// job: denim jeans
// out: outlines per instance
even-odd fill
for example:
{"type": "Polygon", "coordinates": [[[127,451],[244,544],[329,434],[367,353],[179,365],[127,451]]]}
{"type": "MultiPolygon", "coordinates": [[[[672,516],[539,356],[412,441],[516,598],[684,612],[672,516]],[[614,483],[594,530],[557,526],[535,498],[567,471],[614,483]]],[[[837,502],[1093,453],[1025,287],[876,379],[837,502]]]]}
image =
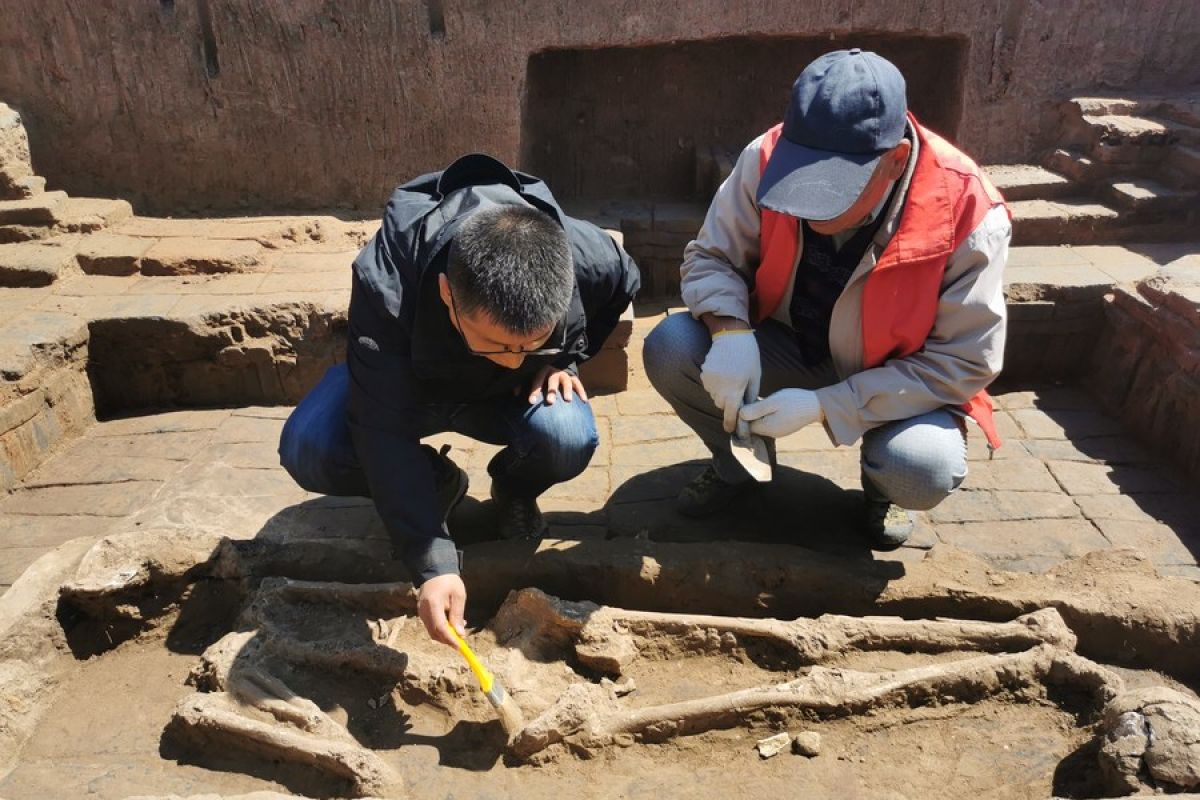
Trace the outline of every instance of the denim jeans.
{"type": "MultiPolygon", "coordinates": [[[[598,434],[591,406],[577,398],[569,403],[560,397],[552,406],[541,402],[531,405],[525,396],[492,398],[469,404],[425,404],[414,409],[413,427],[419,438],[450,431],[491,444],[508,445],[489,462],[488,471],[494,482],[513,495],[536,497],[553,485],[573,478],[585,469],[598,444],[598,434]]],[[[354,449],[346,416],[349,393],[349,371],[344,364],[331,367],[315,388],[306,395],[284,424],[279,446],[280,462],[301,487],[309,491],[329,495],[370,497],[370,490],[354,449]]]]}
{"type": "MultiPolygon", "coordinates": [[[[961,419],[946,409],[936,409],[913,418],[891,422],[866,432],[862,438],[861,461],[864,489],[869,500],[887,500],[907,509],[924,510],[934,507],[960,486],[967,474],[966,445],[961,419]]],[[[650,382],[682,419],[701,438],[712,453],[717,474],[728,483],[752,480],[732,456],[720,413],[700,381],[701,366],[712,343],[706,326],[685,312],[669,315],[648,335],[642,355],[650,382]]],[[[783,388],[817,389],[839,381],[830,361],[814,369],[803,364],[793,332],[784,325],[770,319],[755,331],[762,363],[761,397],[783,388]]]]}

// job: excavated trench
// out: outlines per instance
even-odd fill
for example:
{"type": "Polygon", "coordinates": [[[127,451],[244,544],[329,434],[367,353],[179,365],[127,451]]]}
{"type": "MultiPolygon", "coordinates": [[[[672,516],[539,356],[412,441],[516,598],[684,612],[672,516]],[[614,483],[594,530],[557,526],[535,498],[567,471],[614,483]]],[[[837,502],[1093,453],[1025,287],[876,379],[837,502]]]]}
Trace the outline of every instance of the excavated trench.
{"type": "MultiPolygon", "coordinates": [[[[283,503],[258,530],[231,532],[239,501],[231,499],[181,520],[148,515],[43,570],[40,595],[30,591],[0,623],[21,619],[25,633],[0,647],[0,723],[0,795],[8,797],[177,795],[275,790],[310,796],[558,796],[567,788],[585,798],[669,794],[690,786],[739,798],[808,788],[818,793],[852,785],[869,797],[1114,797],[1145,789],[1182,790],[1200,787],[1200,583],[1158,575],[1146,556],[1119,550],[1092,553],[1041,572],[1007,571],[954,547],[938,545],[922,559],[885,560],[730,536],[683,541],[609,524],[606,537],[522,542],[489,542],[478,508],[458,520],[471,598],[472,642],[522,710],[525,726],[508,736],[454,652],[429,642],[415,613],[414,598],[370,505],[350,499],[283,503]],[[759,756],[755,742],[780,732],[818,734],[820,755],[759,756]]],[[[290,405],[340,356],[345,318],[318,305],[291,304],[212,313],[189,320],[107,320],[90,323],[88,375],[101,417],[151,409],[290,405]]]]}

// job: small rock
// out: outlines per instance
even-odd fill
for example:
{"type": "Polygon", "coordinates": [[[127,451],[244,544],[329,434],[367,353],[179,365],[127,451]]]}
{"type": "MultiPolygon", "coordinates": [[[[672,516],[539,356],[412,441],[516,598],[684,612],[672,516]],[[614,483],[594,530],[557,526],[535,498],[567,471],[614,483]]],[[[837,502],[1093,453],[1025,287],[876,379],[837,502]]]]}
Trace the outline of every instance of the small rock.
{"type": "Polygon", "coordinates": [[[626,696],[636,691],[636,685],[632,677],[627,677],[619,683],[615,682],[608,678],[601,678],[601,685],[611,690],[616,697],[621,697],[626,696]]]}
{"type": "Polygon", "coordinates": [[[788,733],[784,732],[759,740],[756,745],[761,758],[765,759],[773,757],[783,750],[789,745],[791,738],[788,733]]]}
{"type": "Polygon", "coordinates": [[[373,698],[368,698],[367,703],[368,707],[373,710],[377,708],[377,701],[373,698]]]}
{"type": "Polygon", "coordinates": [[[801,755],[811,758],[819,755],[821,746],[821,739],[820,734],[814,731],[806,731],[797,734],[792,743],[792,751],[794,754],[801,755]]]}

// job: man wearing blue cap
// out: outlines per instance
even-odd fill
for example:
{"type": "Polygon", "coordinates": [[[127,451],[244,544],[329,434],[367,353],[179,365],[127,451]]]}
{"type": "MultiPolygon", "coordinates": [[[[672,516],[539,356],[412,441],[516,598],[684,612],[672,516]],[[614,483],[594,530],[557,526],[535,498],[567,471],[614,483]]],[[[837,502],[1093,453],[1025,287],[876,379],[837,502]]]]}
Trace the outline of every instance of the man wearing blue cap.
{"type": "Polygon", "coordinates": [[[999,445],[986,388],[1001,369],[1006,321],[1002,276],[1011,234],[1010,218],[1000,195],[969,158],[908,114],[904,79],[894,65],[876,54],[855,49],[828,53],[807,66],[794,84],[784,122],[749,143],[714,198],[701,231],[685,249],[681,294],[691,313],[668,316],[647,338],[643,358],[652,384],[712,450],[713,463],[680,493],[679,510],[696,517],[725,508],[756,484],[732,453],[730,433],[765,438],[772,463],[775,440],[819,421],[837,446],[862,441],[861,472],[866,500],[861,529],[872,547],[886,551],[905,543],[914,525],[909,509],[931,509],[966,478],[966,420],[977,423],[993,449],[999,445]]]}

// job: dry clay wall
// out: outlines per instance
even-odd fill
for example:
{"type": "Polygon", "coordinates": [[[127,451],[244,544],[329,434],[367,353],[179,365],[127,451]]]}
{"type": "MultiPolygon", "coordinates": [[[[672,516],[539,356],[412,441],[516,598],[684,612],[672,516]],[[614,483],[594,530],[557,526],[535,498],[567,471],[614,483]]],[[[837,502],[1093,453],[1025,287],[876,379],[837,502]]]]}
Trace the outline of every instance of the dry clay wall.
{"type": "MultiPolygon", "coordinates": [[[[134,3],[63,0],[4,0],[0,5],[0,96],[21,111],[30,130],[35,167],[55,187],[77,194],[127,197],[143,212],[241,207],[330,207],[344,204],[375,210],[397,182],[477,148],[515,162],[522,150],[522,111],[530,55],[549,50],[644,46],[732,38],[801,38],[898,35],[951,42],[963,58],[946,65],[948,92],[962,87],[957,139],[984,162],[1028,160],[1041,147],[1054,119],[1054,103],[1073,91],[1101,86],[1128,88],[1190,85],[1200,81],[1200,5],[1190,0],[1114,4],[1099,0],[863,3],[850,0],[800,4],[786,0],[734,3],[700,0],[648,3],[632,0],[356,0],[144,0],[134,3]]],[[[702,92],[709,77],[689,82],[686,76],[632,75],[629,96],[651,106],[664,83],[682,79],[686,91],[702,92]]],[[[588,135],[612,136],[611,147],[618,156],[637,131],[586,131],[588,135]]],[[[700,133],[679,119],[680,148],[700,133]]],[[[732,48],[725,67],[733,77],[745,67],[732,48]]],[[[781,111],[787,83],[777,89],[781,111]]]]}

